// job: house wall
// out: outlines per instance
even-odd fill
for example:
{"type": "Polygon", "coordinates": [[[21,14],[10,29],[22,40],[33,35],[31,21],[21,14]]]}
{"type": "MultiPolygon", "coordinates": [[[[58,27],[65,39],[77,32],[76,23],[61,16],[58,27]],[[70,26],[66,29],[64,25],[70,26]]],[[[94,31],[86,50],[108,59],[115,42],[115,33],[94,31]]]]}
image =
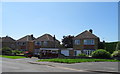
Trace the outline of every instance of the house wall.
{"type": "Polygon", "coordinates": [[[83,39],[78,39],[76,40],[80,40],[80,45],[75,45],[73,40],[73,49],[76,50],[82,50],[83,48],[83,39]]]}
{"type": "Polygon", "coordinates": [[[34,42],[28,42],[28,51],[30,52],[34,52],[34,42]]]}
{"type": "Polygon", "coordinates": [[[2,47],[8,47],[12,49],[16,49],[16,42],[2,42],[2,47]]]}
{"type": "MultiPolygon", "coordinates": [[[[95,43],[94,45],[84,45],[84,39],[79,39],[80,41],[80,45],[75,45],[74,43],[73,48],[73,49],[77,50],[90,49],[98,49],[98,45],[99,39],[95,38],[97,39],[94,39],[95,43]]],[[[92,37],[91,39],[93,39],[92,37]]],[[[74,38],[74,40],[75,40],[75,39],[74,38]]],[[[74,42],[74,41],[73,40],[73,42],[74,42]]]]}
{"type": "Polygon", "coordinates": [[[20,42],[16,42],[16,49],[20,50],[21,51],[26,51],[28,46],[28,43],[24,41],[19,41],[20,42]],[[23,42],[25,43],[23,46],[23,42]]]}
{"type": "MultiPolygon", "coordinates": [[[[60,44],[56,43],[53,42],[55,41],[47,41],[47,45],[44,45],[44,41],[41,41],[41,43],[40,47],[43,48],[50,48],[59,47],[60,44]]],[[[35,46],[38,47],[40,46],[35,46]]]]}

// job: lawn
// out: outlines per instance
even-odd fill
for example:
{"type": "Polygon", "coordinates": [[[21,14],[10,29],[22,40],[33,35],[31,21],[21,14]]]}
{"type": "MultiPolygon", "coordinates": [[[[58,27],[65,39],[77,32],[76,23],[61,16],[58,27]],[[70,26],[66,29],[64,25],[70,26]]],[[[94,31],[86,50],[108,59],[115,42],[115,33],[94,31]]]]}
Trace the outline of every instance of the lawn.
{"type": "Polygon", "coordinates": [[[25,58],[27,57],[21,56],[10,56],[4,55],[0,55],[0,57],[8,58],[12,59],[16,59],[25,58]]]}
{"type": "Polygon", "coordinates": [[[36,61],[39,62],[52,62],[65,63],[75,63],[88,62],[120,62],[119,60],[105,59],[61,59],[55,58],[57,59],[43,59],[36,61]]]}

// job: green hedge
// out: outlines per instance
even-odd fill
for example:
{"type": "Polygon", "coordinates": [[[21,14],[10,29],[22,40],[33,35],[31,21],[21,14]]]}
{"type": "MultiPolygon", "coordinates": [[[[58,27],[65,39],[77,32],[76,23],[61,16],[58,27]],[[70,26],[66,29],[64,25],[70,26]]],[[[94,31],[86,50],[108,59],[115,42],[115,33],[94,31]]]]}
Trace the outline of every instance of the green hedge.
{"type": "Polygon", "coordinates": [[[105,50],[101,49],[99,49],[97,50],[92,53],[92,57],[95,58],[111,58],[111,54],[105,50]]]}
{"type": "Polygon", "coordinates": [[[116,50],[118,51],[114,51],[111,56],[114,57],[120,57],[120,50],[116,50]]]}
{"type": "Polygon", "coordinates": [[[82,54],[78,54],[79,57],[89,57],[85,54],[81,53],[82,54]]]}

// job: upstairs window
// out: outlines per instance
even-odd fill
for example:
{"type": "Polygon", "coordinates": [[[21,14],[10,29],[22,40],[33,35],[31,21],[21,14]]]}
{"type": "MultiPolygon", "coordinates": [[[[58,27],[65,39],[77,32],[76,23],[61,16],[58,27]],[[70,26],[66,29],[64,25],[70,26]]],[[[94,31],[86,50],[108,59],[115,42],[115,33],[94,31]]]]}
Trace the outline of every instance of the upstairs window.
{"type": "Polygon", "coordinates": [[[37,41],[36,40],[35,45],[39,45],[37,46],[41,45],[41,42],[37,41]]]}
{"type": "Polygon", "coordinates": [[[44,41],[44,46],[47,46],[48,42],[46,41],[44,41]]]}
{"type": "Polygon", "coordinates": [[[95,44],[93,39],[88,39],[84,40],[84,45],[94,45],[95,44]]]}
{"type": "Polygon", "coordinates": [[[26,45],[26,42],[23,42],[22,45],[26,45]]]}
{"type": "Polygon", "coordinates": [[[75,40],[74,43],[76,45],[80,45],[80,40],[75,40]]]}

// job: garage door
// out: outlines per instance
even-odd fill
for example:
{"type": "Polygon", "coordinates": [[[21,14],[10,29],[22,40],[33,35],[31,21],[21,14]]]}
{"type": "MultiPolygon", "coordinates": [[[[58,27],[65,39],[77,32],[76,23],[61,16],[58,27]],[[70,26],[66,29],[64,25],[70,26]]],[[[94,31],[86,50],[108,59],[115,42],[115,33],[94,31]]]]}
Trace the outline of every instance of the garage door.
{"type": "Polygon", "coordinates": [[[64,54],[65,56],[69,56],[69,50],[61,50],[61,54],[64,54]]]}

